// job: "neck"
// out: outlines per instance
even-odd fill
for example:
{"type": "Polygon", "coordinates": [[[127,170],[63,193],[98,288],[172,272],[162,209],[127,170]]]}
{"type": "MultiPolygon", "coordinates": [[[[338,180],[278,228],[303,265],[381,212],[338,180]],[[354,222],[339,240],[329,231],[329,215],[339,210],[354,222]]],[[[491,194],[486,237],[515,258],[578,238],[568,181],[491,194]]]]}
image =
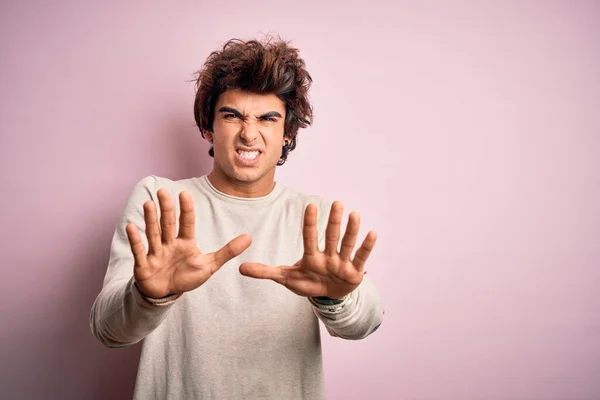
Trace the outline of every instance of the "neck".
{"type": "Polygon", "coordinates": [[[254,182],[247,182],[233,179],[221,173],[215,169],[208,175],[209,182],[219,191],[228,195],[237,197],[252,198],[263,197],[272,192],[275,186],[274,176],[270,177],[266,176],[254,182]]]}

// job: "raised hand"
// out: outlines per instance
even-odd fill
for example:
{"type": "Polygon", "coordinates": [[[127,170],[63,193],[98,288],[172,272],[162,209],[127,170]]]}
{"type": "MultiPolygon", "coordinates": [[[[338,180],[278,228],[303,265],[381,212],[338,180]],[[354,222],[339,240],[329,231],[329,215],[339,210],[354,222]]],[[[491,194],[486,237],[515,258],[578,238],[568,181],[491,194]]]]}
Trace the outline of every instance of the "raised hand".
{"type": "Polygon", "coordinates": [[[256,263],[243,263],[240,267],[240,271],[243,275],[260,279],[270,279],[283,285],[298,295],[310,297],[326,296],[332,298],[339,299],[350,293],[362,282],[365,264],[376,242],[376,232],[370,231],[352,259],[352,252],[355,246],[360,226],[360,215],[354,212],[350,214],[346,231],[340,245],[340,234],[343,211],[343,203],[335,201],[332,206],[326,230],[326,245],[324,251],[318,250],[317,213],[317,207],[313,204],[309,204],[305,210],[303,231],[304,253],[303,258],[291,266],[284,266],[274,267],[256,263]]]}
{"type": "Polygon", "coordinates": [[[127,236],[135,259],[134,268],[134,278],[140,290],[147,296],[153,298],[160,298],[172,294],[181,293],[195,289],[204,283],[225,263],[240,254],[250,246],[251,240],[250,235],[241,235],[232,240],[216,252],[203,254],[198,248],[195,239],[195,217],[193,200],[189,193],[181,192],[179,196],[180,206],[180,223],[178,236],[176,233],[176,219],[173,202],[167,190],[161,189],[157,193],[161,212],[160,225],[158,219],[155,204],[152,200],[146,201],[143,206],[146,231],[149,247],[147,253],[142,242],[139,231],[135,224],[129,223],[126,227],[127,236]]]}

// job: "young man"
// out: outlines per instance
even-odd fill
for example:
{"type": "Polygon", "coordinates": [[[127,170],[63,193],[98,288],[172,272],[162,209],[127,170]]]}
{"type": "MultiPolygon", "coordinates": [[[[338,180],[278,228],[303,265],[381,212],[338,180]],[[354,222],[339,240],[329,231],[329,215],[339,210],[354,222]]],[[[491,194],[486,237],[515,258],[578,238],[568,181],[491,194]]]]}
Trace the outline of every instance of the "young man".
{"type": "Polygon", "coordinates": [[[145,177],[135,186],[114,235],[104,285],[91,310],[90,323],[94,336],[108,347],[126,347],[142,341],[142,350],[135,390],[135,399],[320,399],[324,397],[319,322],[319,318],[331,335],[353,340],[365,338],[381,324],[384,309],[377,290],[365,275],[365,264],[377,237],[370,231],[360,246],[355,249],[359,228],[359,215],[351,212],[343,237],[341,231],[343,205],[295,192],[274,180],[276,166],[285,163],[289,152],[295,148],[297,131],[311,123],[312,111],[307,95],[312,80],[296,49],[281,41],[231,41],[210,56],[199,73],[194,113],[202,135],[213,144],[209,153],[215,160],[210,175],[176,181],[154,176],[145,177]]]}

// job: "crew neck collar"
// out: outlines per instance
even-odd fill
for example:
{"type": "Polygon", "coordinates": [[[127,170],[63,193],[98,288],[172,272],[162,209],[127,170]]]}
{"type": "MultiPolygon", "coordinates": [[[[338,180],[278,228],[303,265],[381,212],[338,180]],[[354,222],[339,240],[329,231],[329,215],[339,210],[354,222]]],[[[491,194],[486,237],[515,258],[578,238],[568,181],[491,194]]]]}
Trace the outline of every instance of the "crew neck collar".
{"type": "Polygon", "coordinates": [[[217,189],[210,181],[208,175],[204,175],[199,178],[199,183],[216,196],[226,201],[235,203],[258,204],[262,204],[267,203],[271,201],[281,193],[283,189],[282,185],[275,182],[274,188],[267,195],[258,197],[244,197],[227,194],[217,189]]]}

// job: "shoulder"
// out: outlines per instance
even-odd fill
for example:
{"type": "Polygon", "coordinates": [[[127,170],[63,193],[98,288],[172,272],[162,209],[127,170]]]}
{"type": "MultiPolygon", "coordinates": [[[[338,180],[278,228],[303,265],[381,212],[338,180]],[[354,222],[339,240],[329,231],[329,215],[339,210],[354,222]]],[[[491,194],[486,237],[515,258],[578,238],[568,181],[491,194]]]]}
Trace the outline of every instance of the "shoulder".
{"type": "Polygon", "coordinates": [[[298,191],[290,187],[284,186],[284,194],[285,201],[298,204],[307,205],[311,203],[316,205],[320,208],[328,208],[333,203],[329,199],[317,194],[306,193],[298,191]]]}
{"type": "MultiPolygon", "coordinates": [[[[152,200],[158,203],[158,197],[157,193],[161,189],[167,190],[173,199],[177,199],[179,195],[182,191],[186,191],[196,195],[200,192],[199,186],[197,182],[197,178],[191,178],[178,180],[174,180],[164,177],[156,175],[147,175],[137,181],[134,186],[129,195],[127,207],[140,208],[146,200],[152,200]]],[[[175,201],[175,207],[178,208],[178,201],[175,201]]]]}
{"type": "Polygon", "coordinates": [[[133,189],[134,195],[135,193],[142,194],[144,193],[153,198],[160,189],[168,190],[172,194],[177,195],[182,191],[194,191],[199,189],[196,180],[199,178],[191,178],[176,180],[156,175],[147,175],[136,182],[136,183],[133,189]]]}
{"type": "Polygon", "coordinates": [[[320,195],[300,192],[290,188],[286,187],[284,196],[287,207],[296,208],[301,208],[303,212],[309,204],[313,204],[317,206],[318,212],[318,217],[319,225],[321,226],[326,223],[329,216],[330,209],[333,201],[320,195]]]}

